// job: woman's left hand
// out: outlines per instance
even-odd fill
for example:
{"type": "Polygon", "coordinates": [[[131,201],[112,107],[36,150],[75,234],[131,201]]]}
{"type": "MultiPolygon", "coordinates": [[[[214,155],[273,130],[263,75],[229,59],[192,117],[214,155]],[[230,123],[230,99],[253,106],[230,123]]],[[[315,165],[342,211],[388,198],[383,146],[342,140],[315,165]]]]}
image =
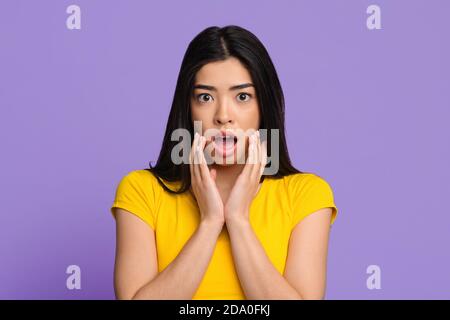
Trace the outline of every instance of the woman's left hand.
{"type": "Polygon", "coordinates": [[[265,141],[261,144],[260,139],[259,131],[257,131],[249,137],[249,148],[248,155],[245,166],[236,181],[224,206],[224,211],[225,221],[229,223],[237,221],[249,222],[249,212],[250,206],[259,188],[259,183],[265,167],[267,159],[267,142],[265,141]]]}

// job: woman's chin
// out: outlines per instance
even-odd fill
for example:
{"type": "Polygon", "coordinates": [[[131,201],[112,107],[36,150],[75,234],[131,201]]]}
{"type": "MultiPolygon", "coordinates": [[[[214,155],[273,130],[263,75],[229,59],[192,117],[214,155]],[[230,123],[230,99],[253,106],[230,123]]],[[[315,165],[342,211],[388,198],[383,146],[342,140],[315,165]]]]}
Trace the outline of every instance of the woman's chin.
{"type": "Polygon", "coordinates": [[[213,156],[213,163],[219,166],[230,166],[238,164],[245,164],[245,157],[241,157],[239,162],[237,155],[235,153],[226,157],[220,156],[218,154],[213,156]]]}
{"type": "Polygon", "coordinates": [[[230,163],[231,162],[224,163],[226,162],[219,163],[221,162],[216,162],[214,163],[218,166],[225,167],[231,166],[237,164],[232,162],[230,163]]]}
{"type": "Polygon", "coordinates": [[[228,157],[223,157],[215,156],[214,158],[214,162],[216,165],[223,166],[228,166],[235,165],[236,163],[235,157],[236,156],[232,155],[228,157]]]}

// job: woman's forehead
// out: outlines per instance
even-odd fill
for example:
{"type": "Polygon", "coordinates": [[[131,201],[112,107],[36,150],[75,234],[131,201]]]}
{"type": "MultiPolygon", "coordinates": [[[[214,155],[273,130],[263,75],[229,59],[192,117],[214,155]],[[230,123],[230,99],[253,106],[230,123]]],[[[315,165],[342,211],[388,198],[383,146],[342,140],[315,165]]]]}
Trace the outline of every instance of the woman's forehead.
{"type": "Polygon", "coordinates": [[[222,89],[227,89],[230,87],[241,84],[251,82],[251,77],[248,71],[242,63],[238,59],[234,58],[229,58],[229,59],[220,61],[210,62],[205,65],[197,72],[196,77],[196,84],[207,85],[222,89]]]}

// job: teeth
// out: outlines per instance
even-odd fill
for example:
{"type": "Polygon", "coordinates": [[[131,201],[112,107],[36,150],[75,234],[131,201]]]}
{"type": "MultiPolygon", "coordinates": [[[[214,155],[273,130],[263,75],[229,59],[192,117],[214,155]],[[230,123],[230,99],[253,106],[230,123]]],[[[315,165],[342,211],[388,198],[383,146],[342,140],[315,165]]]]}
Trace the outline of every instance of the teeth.
{"type": "Polygon", "coordinates": [[[235,138],[232,136],[229,136],[225,137],[216,137],[216,142],[222,144],[234,144],[235,142],[235,138]]]}
{"type": "Polygon", "coordinates": [[[234,140],[234,136],[219,136],[215,138],[218,140],[222,140],[222,141],[226,140],[227,141],[229,140],[234,142],[235,138],[234,140]]]}

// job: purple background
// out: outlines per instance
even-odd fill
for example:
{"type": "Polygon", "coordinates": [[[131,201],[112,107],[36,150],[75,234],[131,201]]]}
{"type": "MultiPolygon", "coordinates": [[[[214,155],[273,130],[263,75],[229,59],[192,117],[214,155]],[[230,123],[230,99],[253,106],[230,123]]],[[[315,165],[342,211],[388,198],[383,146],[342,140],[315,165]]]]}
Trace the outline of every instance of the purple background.
{"type": "Polygon", "coordinates": [[[255,33],[267,48],[277,69],[286,97],[287,136],[290,154],[296,167],[322,175],[333,187],[339,215],[333,226],[329,249],[327,299],[450,299],[450,218],[447,200],[450,194],[450,65],[449,24],[450,2],[446,1],[236,1],[138,1],[74,0],[32,1],[2,0],[0,7],[0,125],[1,141],[0,194],[2,207],[0,217],[0,299],[113,299],[113,272],[115,241],[115,224],[109,212],[117,183],[129,171],[146,167],[149,161],[157,158],[183,55],[190,40],[207,26],[238,24],[255,33]],[[81,266],[82,290],[67,290],[65,269],[72,264],[81,266]],[[382,30],[367,30],[366,9],[371,3],[381,6],[382,30]],[[71,3],[81,6],[82,30],[66,29],[67,8],[71,3]],[[366,267],[373,264],[381,266],[381,290],[369,290],[366,286],[366,267]]]}

